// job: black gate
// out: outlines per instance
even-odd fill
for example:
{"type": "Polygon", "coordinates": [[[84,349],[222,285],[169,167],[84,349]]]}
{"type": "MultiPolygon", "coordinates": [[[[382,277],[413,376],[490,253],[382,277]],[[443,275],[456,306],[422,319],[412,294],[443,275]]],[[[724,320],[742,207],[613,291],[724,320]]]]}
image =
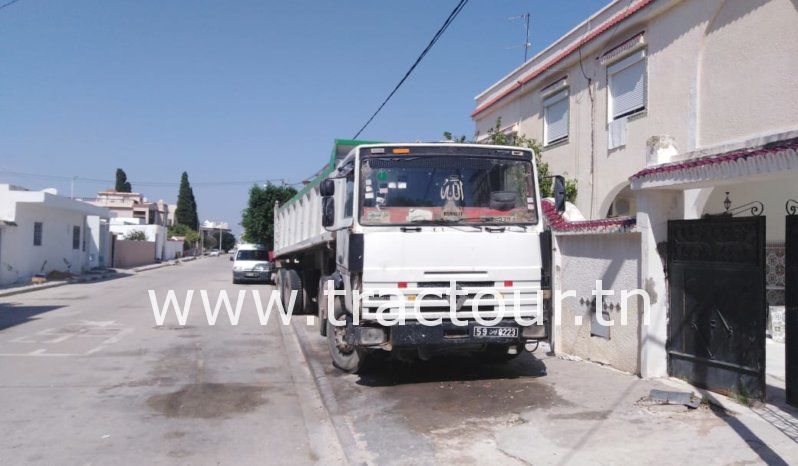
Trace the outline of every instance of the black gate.
{"type": "Polygon", "coordinates": [[[787,402],[798,407],[798,203],[792,203],[788,202],[787,207],[788,215],[786,219],[785,252],[785,323],[786,343],[785,347],[786,355],[786,394],[787,402]]]}
{"type": "Polygon", "coordinates": [[[670,305],[667,342],[669,375],[687,380],[693,384],[726,394],[739,394],[746,397],[763,399],[765,391],[765,337],[767,312],[765,290],[765,218],[720,216],[696,220],[682,220],[668,221],[668,271],[670,291],[670,305]]]}

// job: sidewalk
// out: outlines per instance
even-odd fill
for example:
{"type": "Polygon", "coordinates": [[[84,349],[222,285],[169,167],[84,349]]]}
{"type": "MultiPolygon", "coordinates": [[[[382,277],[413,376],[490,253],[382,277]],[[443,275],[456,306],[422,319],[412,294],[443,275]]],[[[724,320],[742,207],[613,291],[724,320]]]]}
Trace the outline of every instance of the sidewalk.
{"type": "Polygon", "coordinates": [[[51,280],[41,284],[36,284],[28,283],[22,284],[18,283],[0,287],[0,297],[10,296],[18,294],[32,292],[66,285],[74,283],[82,283],[113,278],[122,278],[133,274],[175,265],[185,262],[190,262],[202,257],[194,257],[189,257],[151,264],[128,269],[108,269],[101,271],[94,271],[79,275],[69,279],[59,280],[51,280]]]}
{"type": "Polygon", "coordinates": [[[108,269],[101,272],[90,272],[67,279],[61,280],[52,280],[39,284],[13,284],[6,286],[0,288],[0,297],[9,296],[62,286],[74,283],[82,283],[112,278],[120,278],[124,275],[113,269],[108,269]]]}

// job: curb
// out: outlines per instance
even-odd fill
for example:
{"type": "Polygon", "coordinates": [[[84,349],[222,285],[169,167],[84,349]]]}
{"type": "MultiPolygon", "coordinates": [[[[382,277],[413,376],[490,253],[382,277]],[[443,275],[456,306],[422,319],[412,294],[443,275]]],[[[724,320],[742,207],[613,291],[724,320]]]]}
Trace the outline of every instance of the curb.
{"type": "Polygon", "coordinates": [[[311,358],[307,348],[311,344],[303,330],[296,328],[300,324],[292,318],[289,329],[284,329],[294,337],[299,346],[299,350],[306,363],[306,369],[310,374],[317,392],[321,398],[321,402],[326,413],[332,423],[335,434],[349,464],[369,464],[373,463],[368,453],[361,448],[354,434],[346,421],[339,412],[337,401],[324,371],[320,364],[311,358]]]}
{"type": "Polygon", "coordinates": [[[339,424],[331,414],[317,381],[293,324],[286,325],[279,325],[284,347],[287,353],[293,353],[293,358],[289,357],[288,365],[299,396],[305,402],[301,403],[302,415],[308,435],[311,440],[311,450],[319,459],[319,464],[363,464],[363,462],[353,462],[351,456],[351,442],[345,441],[346,437],[342,438],[339,424]]]}
{"type": "Polygon", "coordinates": [[[38,285],[30,285],[4,290],[0,290],[0,297],[12,296],[46,289],[59,287],[70,284],[91,282],[100,280],[115,276],[118,272],[109,272],[107,273],[94,275],[72,279],[49,282],[38,285]]]}

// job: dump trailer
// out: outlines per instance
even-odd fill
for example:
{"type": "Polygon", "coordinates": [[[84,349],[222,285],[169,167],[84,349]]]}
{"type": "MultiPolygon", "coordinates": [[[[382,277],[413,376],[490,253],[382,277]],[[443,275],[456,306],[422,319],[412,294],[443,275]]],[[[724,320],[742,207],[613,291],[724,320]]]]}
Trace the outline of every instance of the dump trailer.
{"type": "Polygon", "coordinates": [[[517,356],[527,345],[547,339],[550,331],[544,286],[547,274],[544,233],[533,150],[527,148],[455,143],[383,143],[337,139],[328,162],[295,197],[275,208],[273,261],[276,268],[276,285],[286,307],[295,291],[294,311],[317,315],[318,331],[327,338],[333,365],[348,372],[359,372],[374,355],[387,353],[400,358],[426,358],[443,351],[470,351],[490,361],[502,362],[517,356]]]}

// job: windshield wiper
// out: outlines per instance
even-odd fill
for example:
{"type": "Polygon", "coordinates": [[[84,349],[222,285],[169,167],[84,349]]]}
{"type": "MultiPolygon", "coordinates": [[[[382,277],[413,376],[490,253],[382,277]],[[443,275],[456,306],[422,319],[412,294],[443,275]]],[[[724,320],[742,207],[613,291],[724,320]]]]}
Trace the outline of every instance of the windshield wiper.
{"type": "Polygon", "coordinates": [[[438,218],[440,219],[416,219],[410,220],[410,223],[419,224],[425,224],[437,226],[448,226],[452,227],[461,226],[469,227],[477,229],[481,231],[481,227],[474,225],[470,225],[465,223],[461,223],[461,219],[453,220],[438,218]]]}

